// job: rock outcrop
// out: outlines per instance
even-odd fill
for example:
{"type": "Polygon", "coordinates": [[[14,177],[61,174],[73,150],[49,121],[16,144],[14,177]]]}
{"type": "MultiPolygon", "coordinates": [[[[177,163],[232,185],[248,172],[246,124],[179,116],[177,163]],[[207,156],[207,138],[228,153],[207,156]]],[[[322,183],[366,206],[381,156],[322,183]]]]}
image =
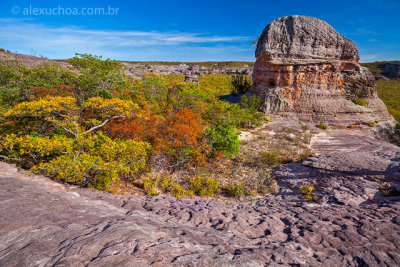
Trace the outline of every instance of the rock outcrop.
{"type": "Polygon", "coordinates": [[[262,98],[263,108],[266,113],[274,113],[286,116],[295,116],[304,121],[322,122],[335,125],[343,125],[360,124],[378,121],[394,122],[384,103],[377,97],[375,79],[368,69],[358,64],[359,54],[354,42],[336,32],[330,25],[323,21],[315,18],[303,16],[290,16],[279,18],[270,23],[264,30],[257,45],[256,54],[256,61],[253,72],[253,85],[251,92],[257,94],[262,98]]]}
{"type": "Polygon", "coordinates": [[[198,87],[199,85],[199,81],[197,76],[191,73],[185,73],[185,78],[184,82],[186,83],[190,82],[191,83],[195,83],[198,87]]]}

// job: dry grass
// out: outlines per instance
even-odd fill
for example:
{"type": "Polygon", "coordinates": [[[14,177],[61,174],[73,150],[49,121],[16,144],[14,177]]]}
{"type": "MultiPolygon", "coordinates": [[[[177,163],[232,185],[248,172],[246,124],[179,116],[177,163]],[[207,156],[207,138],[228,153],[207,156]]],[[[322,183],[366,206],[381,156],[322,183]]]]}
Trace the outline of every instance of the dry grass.
{"type": "Polygon", "coordinates": [[[312,134],[305,132],[298,132],[294,131],[290,133],[285,131],[281,132],[268,132],[262,129],[258,129],[250,132],[243,132],[242,135],[246,137],[241,143],[241,151],[235,159],[231,160],[226,159],[215,164],[213,169],[212,176],[218,180],[225,186],[238,185],[243,185],[244,191],[244,195],[250,198],[258,197],[269,194],[274,194],[278,192],[278,187],[276,182],[272,175],[273,169],[279,164],[300,160],[311,155],[311,150],[309,146],[312,134]]]}
{"type": "MultiPolygon", "coordinates": [[[[241,140],[241,152],[233,159],[222,158],[216,161],[206,168],[182,168],[181,170],[171,173],[166,172],[146,174],[145,178],[170,175],[172,179],[185,188],[190,190],[190,180],[194,177],[201,175],[207,177],[211,177],[220,183],[221,187],[221,191],[212,197],[227,202],[238,200],[250,200],[270,194],[276,194],[278,191],[278,187],[273,175],[273,170],[277,165],[300,160],[313,155],[309,146],[312,135],[309,131],[299,132],[293,130],[289,131],[269,132],[262,128],[250,131],[242,131],[241,140]],[[236,194],[232,197],[232,188],[240,188],[240,198],[236,194]]],[[[131,189],[136,194],[145,194],[142,189],[138,190],[133,188],[129,188],[125,187],[123,191],[131,189]]],[[[168,193],[162,193],[159,195],[168,195],[168,193]]],[[[202,198],[197,195],[192,198],[202,198]]],[[[136,184],[140,184],[140,179],[136,184]]]]}

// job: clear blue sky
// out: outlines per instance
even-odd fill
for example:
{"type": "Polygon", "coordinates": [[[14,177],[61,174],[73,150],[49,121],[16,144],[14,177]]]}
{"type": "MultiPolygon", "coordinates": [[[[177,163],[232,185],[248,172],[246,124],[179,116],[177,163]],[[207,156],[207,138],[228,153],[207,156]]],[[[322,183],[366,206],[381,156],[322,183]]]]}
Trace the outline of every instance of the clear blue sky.
{"type": "Polygon", "coordinates": [[[202,0],[198,1],[136,0],[119,1],[115,0],[103,1],[54,0],[48,1],[0,0],[0,46],[13,52],[41,55],[51,58],[68,58],[73,56],[75,52],[96,54],[108,58],[123,60],[211,61],[234,60],[254,61],[254,49],[248,44],[259,35],[267,24],[276,18],[289,15],[306,15],[323,19],[333,26],[338,32],[355,41],[358,46],[362,62],[400,59],[400,0],[328,1],[306,1],[271,0],[254,1],[248,0],[236,1],[202,0]],[[114,15],[88,15],[88,13],[103,12],[94,8],[104,8],[104,12],[114,11],[114,15]],[[79,15],[67,15],[68,12],[79,12],[79,15]]]}

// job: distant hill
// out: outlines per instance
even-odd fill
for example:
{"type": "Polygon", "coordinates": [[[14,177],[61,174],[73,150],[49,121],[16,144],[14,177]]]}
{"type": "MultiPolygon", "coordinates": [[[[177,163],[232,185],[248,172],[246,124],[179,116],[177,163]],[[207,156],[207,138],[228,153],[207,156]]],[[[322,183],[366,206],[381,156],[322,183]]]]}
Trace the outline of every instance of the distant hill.
{"type": "Polygon", "coordinates": [[[363,66],[367,67],[374,75],[379,76],[384,76],[390,78],[400,78],[398,77],[391,77],[389,76],[387,71],[388,69],[388,64],[391,65],[399,65],[399,69],[400,67],[400,61],[375,61],[377,62],[363,63],[359,63],[363,66]]]}

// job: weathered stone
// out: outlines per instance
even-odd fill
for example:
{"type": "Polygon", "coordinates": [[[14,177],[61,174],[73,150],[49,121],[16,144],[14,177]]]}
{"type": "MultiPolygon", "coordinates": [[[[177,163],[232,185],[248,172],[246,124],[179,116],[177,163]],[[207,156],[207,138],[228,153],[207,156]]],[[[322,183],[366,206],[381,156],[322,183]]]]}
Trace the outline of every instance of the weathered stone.
{"type": "Polygon", "coordinates": [[[379,120],[395,123],[383,102],[378,98],[376,88],[375,79],[368,69],[358,64],[359,55],[356,45],[350,40],[342,36],[324,21],[315,18],[302,16],[290,16],[280,18],[270,23],[264,30],[257,45],[256,58],[253,74],[253,85],[251,92],[259,95],[262,99],[263,108],[266,113],[273,113],[285,116],[296,117],[303,121],[322,122],[335,125],[346,125],[367,123],[379,120]],[[367,100],[368,104],[364,106],[353,103],[360,98],[367,100]]]}
{"type": "Polygon", "coordinates": [[[360,60],[357,48],[354,42],[336,32],[332,26],[322,20],[311,17],[303,16],[285,16],[277,19],[267,25],[263,32],[257,45],[256,54],[256,58],[261,57],[271,59],[335,59],[356,61],[360,60]]]}
{"type": "Polygon", "coordinates": [[[103,192],[58,184],[45,177],[28,174],[4,163],[0,163],[0,266],[48,266],[59,265],[90,266],[146,266],[150,265],[199,266],[263,266],[267,265],[300,266],[395,266],[400,264],[400,197],[384,197],[379,189],[379,184],[373,179],[376,175],[385,177],[385,171],[398,163],[399,148],[378,140],[368,131],[329,131],[317,136],[311,144],[319,155],[304,162],[282,165],[275,171],[280,193],[250,202],[225,203],[215,200],[177,199],[170,197],[133,197],[113,195],[103,192]],[[300,185],[314,183],[316,203],[309,202],[297,191],[300,185]],[[371,162],[378,151],[384,154],[375,165],[371,162]],[[329,156],[338,151],[342,152],[345,160],[338,162],[339,157],[329,156]],[[363,152],[353,168],[354,156],[357,151],[363,152]],[[367,160],[363,163],[360,158],[367,155],[367,160]]]}
{"type": "Polygon", "coordinates": [[[199,86],[199,82],[197,76],[193,74],[189,73],[185,73],[185,78],[184,82],[187,83],[189,82],[194,83],[198,86],[199,86]]]}

